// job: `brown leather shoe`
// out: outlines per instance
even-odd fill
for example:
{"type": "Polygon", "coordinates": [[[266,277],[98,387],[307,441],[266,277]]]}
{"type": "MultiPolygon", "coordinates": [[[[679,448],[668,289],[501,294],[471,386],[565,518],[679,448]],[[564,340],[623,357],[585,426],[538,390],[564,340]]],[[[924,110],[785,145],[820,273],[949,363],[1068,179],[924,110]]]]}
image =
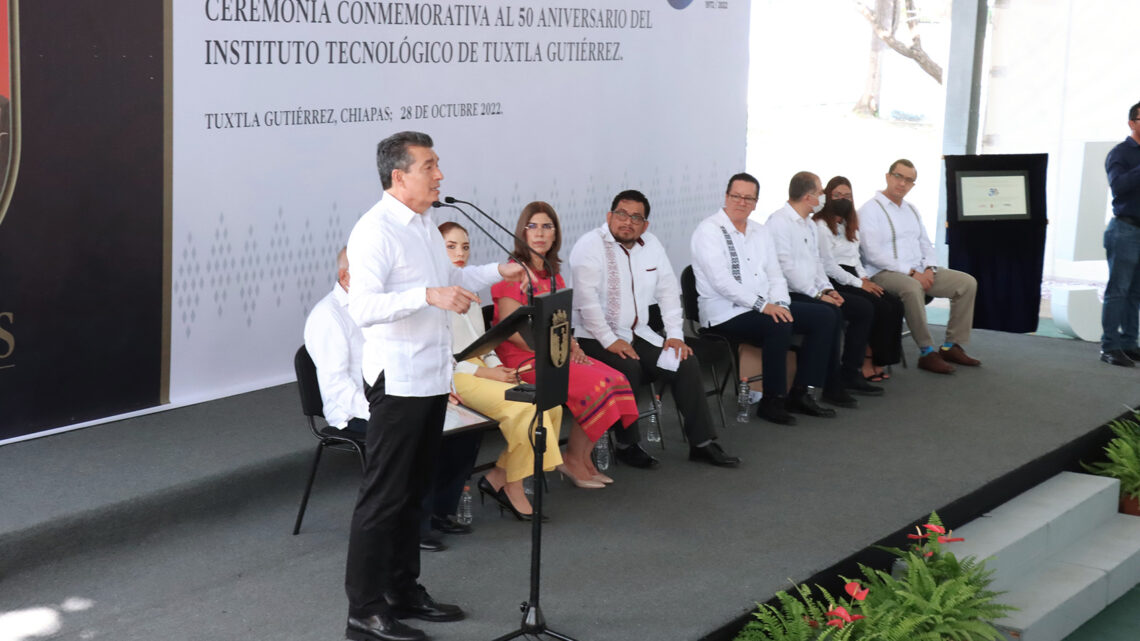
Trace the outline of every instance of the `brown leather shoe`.
{"type": "Polygon", "coordinates": [[[955,370],[954,366],[944,360],[940,354],[938,349],[932,352],[920,357],[918,361],[918,368],[939,374],[952,374],[955,370]]]}
{"type": "Polygon", "coordinates": [[[950,348],[941,348],[938,350],[943,360],[953,363],[965,366],[980,366],[980,361],[967,355],[962,347],[955,342],[950,348]]]}

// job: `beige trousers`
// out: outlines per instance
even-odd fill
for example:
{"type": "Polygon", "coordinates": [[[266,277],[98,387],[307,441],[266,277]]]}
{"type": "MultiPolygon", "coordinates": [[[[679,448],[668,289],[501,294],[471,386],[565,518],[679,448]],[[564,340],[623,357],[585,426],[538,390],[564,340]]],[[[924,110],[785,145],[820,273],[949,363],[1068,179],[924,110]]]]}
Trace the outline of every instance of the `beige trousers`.
{"type": "Polygon", "coordinates": [[[973,320],[977,283],[974,277],[966,273],[941,267],[936,273],[932,287],[926,292],[917,280],[905,274],[892,271],[882,271],[874,275],[871,280],[886,290],[899,296],[903,302],[905,319],[915,341],[920,348],[936,346],[927,324],[925,295],[950,299],[950,313],[946,331],[946,342],[966,345],[969,341],[973,320]]]}

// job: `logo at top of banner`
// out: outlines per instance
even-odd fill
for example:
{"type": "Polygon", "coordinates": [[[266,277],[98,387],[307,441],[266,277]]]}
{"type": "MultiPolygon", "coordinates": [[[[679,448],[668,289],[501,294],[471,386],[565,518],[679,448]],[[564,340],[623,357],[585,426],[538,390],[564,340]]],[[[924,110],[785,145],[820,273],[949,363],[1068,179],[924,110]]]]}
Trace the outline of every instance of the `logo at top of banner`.
{"type": "Polygon", "coordinates": [[[20,140],[19,133],[19,75],[18,0],[0,0],[0,223],[2,223],[12,197],[19,161],[20,140]]]}
{"type": "Polygon", "coordinates": [[[692,0],[668,0],[668,3],[674,8],[679,10],[684,9],[691,4],[692,0]]]}

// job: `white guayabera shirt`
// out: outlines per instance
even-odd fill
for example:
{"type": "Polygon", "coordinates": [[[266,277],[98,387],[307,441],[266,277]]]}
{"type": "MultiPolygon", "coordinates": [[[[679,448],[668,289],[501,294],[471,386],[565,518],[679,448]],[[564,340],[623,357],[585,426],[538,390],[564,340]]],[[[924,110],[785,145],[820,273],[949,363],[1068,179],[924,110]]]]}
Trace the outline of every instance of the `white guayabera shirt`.
{"type": "Polygon", "coordinates": [[[785,307],[791,303],[787,287],[769,232],[753,220],[747,220],[744,234],[738,231],[722,208],[721,210],[700,222],[691,239],[691,252],[698,293],[701,324],[707,327],[720,324],[750,310],[760,311],[769,303],[785,307]]]}
{"type": "Polygon", "coordinates": [[[362,330],[365,340],[362,366],[364,379],[372,385],[381,371],[385,371],[385,392],[397,396],[421,397],[447,394],[451,388],[453,358],[452,353],[451,312],[426,304],[426,288],[458,285],[472,291],[478,291],[502,279],[495,264],[462,268],[455,267],[447,257],[445,244],[429,212],[418,214],[386,192],[379,202],[359,218],[350,235],[347,254],[350,266],[349,311],[362,330]]]}
{"type": "Polygon", "coordinates": [[[606,348],[619,339],[632,343],[635,335],[658,347],[663,345],[664,339],[649,327],[649,306],[654,303],[659,304],[667,338],[683,339],[679,283],[663,246],[654,235],[645,231],[631,249],[627,249],[614,238],[607,225],[602,226],[583,235],[575,244],[570,255],[574,286],[574,325],[579,337],[593,338],[606,348]]]}

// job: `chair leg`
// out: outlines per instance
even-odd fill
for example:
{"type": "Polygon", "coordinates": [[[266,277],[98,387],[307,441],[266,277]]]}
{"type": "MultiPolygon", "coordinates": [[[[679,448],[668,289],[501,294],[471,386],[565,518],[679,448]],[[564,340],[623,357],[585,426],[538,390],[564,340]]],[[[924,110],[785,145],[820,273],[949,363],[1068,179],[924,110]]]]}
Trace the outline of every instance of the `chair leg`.
{"type": "Polygon", "coordinates": [[[366,472],[366,464],[365,453],[364,448],[357,444],[354,448],[358,455],[361,465],[362,473],[366,472]]]}
{"type": "Polygon", "coordinates": [[[297,535],[299,531],[307,505],[325,443],[322,441],[317,447],[306,486],[304,490],[292,534],[297,535]]]}
{"type": "Polygon", "coordinates": [[[716,404],[722,425],[722,430],[726,430],[728,426],[726,420],[723,405],[723,388],[717,386],[718,378],[716,367],[714,363],[710,363],[711,374],[714,385],[716,404]]]}

